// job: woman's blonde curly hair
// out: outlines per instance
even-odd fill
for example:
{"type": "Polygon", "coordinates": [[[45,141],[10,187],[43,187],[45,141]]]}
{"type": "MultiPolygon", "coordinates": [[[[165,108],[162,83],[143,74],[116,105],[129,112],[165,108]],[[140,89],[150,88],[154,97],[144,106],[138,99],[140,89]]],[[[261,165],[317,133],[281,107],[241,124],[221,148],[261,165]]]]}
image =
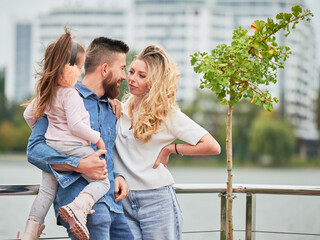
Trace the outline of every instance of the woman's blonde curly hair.
{"type": "Polygon", "coordinates": [[[161,125],[164,124],[167,128],[166,119],[172,112],[173,108],[178,107],[176,103],[176,98],[177,86],[180,74],[177,70],[177,65],[169,58],[164,50],[160,46],[154,45],[150,45],[143,50],[136,58],[145,62],[147,66],[147,72],[146,82],[149,90],[143,98],[137,111],[137,115],[133,119],[132,110],[134,100],[134,96],[130,96],[127,102],[129,115],[131,121],[135,139],[136,139],[142,142],[147,142],[151,139],[153,134],[157,133],[161,125]]]}

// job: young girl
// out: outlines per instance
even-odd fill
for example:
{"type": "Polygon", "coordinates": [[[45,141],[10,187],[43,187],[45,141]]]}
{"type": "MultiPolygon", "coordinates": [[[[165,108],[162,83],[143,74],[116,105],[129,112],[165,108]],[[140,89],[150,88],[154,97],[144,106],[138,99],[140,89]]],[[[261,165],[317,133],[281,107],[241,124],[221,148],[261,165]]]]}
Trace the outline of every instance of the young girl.
{"type": "MultiPolygon", "coordinates": [[[[24,117],[32,130],[38,118],[39,120],[45,113],[48,117],[49,125],[45,135],[47,144],[59,152],[66,154],[84,158],[95,152],[89,143],[96,144],[98,149],[105,149],[105,145],[98,132],[90,128],[90,122],[89,115],[85,108],[83,101],[76,89],[72,87],[80,76],[85,59],[85,53],[83,47],[79,44],[73,42],[69,31],[66,29],[64,34],[60,36],[58,40],[50,44],[45,52],[42,71],[37,73],[40,77],[37,86],[35,99],[29,104],[24,113],[24,117]]],[[[87,214],[92,213],[91,209],[95,202],[108,192],[110,185],[108,178],[104,180],[94,180],[82,175],[89,183],[73,202],[59,209],[59,214],[62,219],[70,224],[70,230],[75,237],[81,240],[85,240],[89,239],[89,233],[86,226],[87,214]]],[[[42,176],[42,181],[38,195],[35,200],[31,209],[24,234],[21,240],[33,240],[38,239],[44,227],[44,219],[50,207],[54,200],[57,188],[57,181],[54,175],[43,171],[42,176]]]]}

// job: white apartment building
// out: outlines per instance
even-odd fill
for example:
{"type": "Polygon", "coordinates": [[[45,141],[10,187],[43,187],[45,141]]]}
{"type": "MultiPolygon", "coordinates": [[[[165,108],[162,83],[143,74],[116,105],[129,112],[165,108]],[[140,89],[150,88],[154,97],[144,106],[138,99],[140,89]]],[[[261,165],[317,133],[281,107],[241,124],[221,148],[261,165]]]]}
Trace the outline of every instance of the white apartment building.
{"type": "MultiPolygon", "coordinates": [[[[290,11],[291,7],[295,5],[306,7],[303,0],[132,0],[128,5],[118,5],[109,1],[105,4],[100,4],[98,8],[92,4],[88,6],[65,6],[52,10],[50,14],[42,16],[36,18],[32,26],[33,32],[30,47],[32,60],[28,62],[30,69],[34,68],[35,62],[41,60],[45,46],[51,41],[57,38],[63,31],[64,26],[69,26],[77,36],[76,41],[82,42],[86,47],[96,37],[101,35],[123,40],[130,46],[131,50],[139,52],[148,44],[159,44],[165,48],[170,56],[177,62],[181,76],[178,94],[178,101],[192,101],[196,89],[200,83],[200,76],[195,74],[190,64],[190,54],[199,51],[209,51],[219,44],[231,42],[232,31],[240,26],[249,29],[252,22],[257,19],[265,20],[269,17],[274,19],[277,13],[290,11]]],[[[275,107],[294,124],[298,138],[309,140],[315,140],[319,138],[316,129],[316,102],[319,86],[317,74],[315,41],[313,25],[302,21],[287,39],[279,34],[280,44],[289,46],[293,53],[287,63],[284,71],[280,71],[278,76],[279,80],[275,86],[271,86],[270,91],[281,100],[275,107]]],[[[16,93],[7,92],[8,98],[19,100],[16,96],[18,92],[18,85],[21,80],[15,75],[11,74],[9,81],[14,83],[11,89],[15,89],[16,93]]],[[[29,77],[30,86],[24,90],[29,92],[35,83],[30,72],[26,71],[22,74],[29,77]]],[[[17,65],[10,64],[10,68],[15,68],[10,72],[18,72],[17,65]]],[[[14,56],[22,55],[17,45],[14,56]]],[[[17,34],[23,30],[17,28],[17,34]]]]}
{"type": "Polygon", "coordinates": [[[31,63],[33,59],[33,55],[34,53],[32,44],[33,34],[33,25],[31,22],[23,21],[17,21],[15,25],[13,26],[11,34],[13,36],[10,47],[10,52],[13,54],[9,54],[8,68],[6,72],[5,81],[5,92],[6,98],[13,102],[20,102],[26,100],[30,95],[34,87],[33,84],[32,77],[33,71],[31,63]]]}
{"type": "MultiPolygon", "coordinates": [[[[178,64],[181,75],[178,98],[185,102],[193,99],[195,90],[199,85],[199,76],[195,75],[190,64],[190,54],[199,51],[205,51],[209,52],[217,45],[223,43],[231,43],[232,31],[240,26],[249,29],[252,22],[257,19],[267,20],[268,17],[275,19],[275,15],[280,12],[289,12],[292,6],[299,5],[305,8],[304,1],[296,0],[192,0],[185,1],[181,0],[136,0],[134,9],[135,13],[133,45],[139,49],[150,43],[157,43],[163,46],[178,64]]],[[[278,83],[269,89],[281,102],[275,106],[292,122],[300,139],[313,140],[319,139],[316,129],[316,101],[319,87],[317,75],[315,40],[313,25],[303,20],[287,39],[278,33],[280,44],[289,46],[292,50],[292,54],[286,64],[285,70],[279,71],[278,78],[278,83]]]]}

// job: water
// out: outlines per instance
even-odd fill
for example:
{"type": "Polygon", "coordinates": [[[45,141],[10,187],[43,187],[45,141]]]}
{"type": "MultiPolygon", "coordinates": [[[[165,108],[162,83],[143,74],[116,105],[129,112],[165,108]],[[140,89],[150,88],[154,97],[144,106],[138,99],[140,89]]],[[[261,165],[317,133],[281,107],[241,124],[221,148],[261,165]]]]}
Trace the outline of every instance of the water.
{"type": "MultiPolygon", "coordinates": [[[[257,195],[256,210],[256,229],[260,231],[279,231],[316,233],[320,233],[320,197],[316,196],[257,195]]],[[[220,199],[217,194],[179,194],[178,198],[184,217],[184,231],[205,230],[218,230],[220,223],[220,199]]],[[[240,169],[234,168],[234,183],[253,184],[305,185],[320,185],[320,169],[240,169]]],[[[8,239],[17,237],[17,231],[23,231],[28,214],[32,203],[35,196],[0,196],[0,239],[8,239]]],[[[0,162],[0,184],[38,184],[42,173],[37,169],[26,162],[0,162]]],[[[226,173],[224,169],[218,168],[209,168],[173,167],[171,170],[177,183],[225,183],[226,179],[226,173]]],[[[245,229],[244,221],[245,219],[245,194],[237,194],[237,198],[234,201],[233,213],[234,221],[234,228],[240,230],[245,229]]],[[[311,240],[320,239],[320,236],[308,236],[256,233],[256,240],[311,240]]],[[[46,219],[46,227],[45,232],[48,236],[66,236],[64,228],[56,225],[52,207],[46,219]]],[[[198,234],[193,233],[189,234],[184,234],[183,240],[194,240],[219,239],[219,233],[208,233],[198,234]]],[[[245,240],[244,233],[240,232],[234,232],[234,240],[245,240]]]]}

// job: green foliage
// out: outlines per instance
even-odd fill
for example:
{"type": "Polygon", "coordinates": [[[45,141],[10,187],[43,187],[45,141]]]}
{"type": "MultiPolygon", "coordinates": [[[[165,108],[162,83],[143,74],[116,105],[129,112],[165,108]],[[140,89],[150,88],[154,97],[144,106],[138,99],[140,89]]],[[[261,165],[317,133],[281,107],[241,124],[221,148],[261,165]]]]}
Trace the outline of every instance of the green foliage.
{"type": "Polygon", "coordinates": [[[27,145],[28,139],[31,133],[31,131],[29,127],[23,118],[23,114],[24,108],[16,105],[14,105],[9,108],[9,112],[13,112],[15,113],[9,116],[0,121],[0,151],[25,151],[27,145]]]}
{"type": "Polygon", "coordinates": [[[23,114],[24,108],[19,106],[16,104],[9,104],[6,99],[4,93],[4,74],[1,74],[0,77],[0,151],[25,151],[27,145],[28,139],[31,133],[31,131],[24,119],[23,114]]]}
{"type": "MultiPolygon", "coordinates": [[[[226,146],[225,142],[226,136],[226,119],[227,107],[223,107],[219,106],[219,100],[208,90],[198,90],[193,101],[187,104],[181,105],[181,108],[183,112],[202,126],[215,137],[221,146],[221,151],[219,158],[226,158],[226,146]]],[[[239,102],[233,112],[234,121],[233,122],[233,140],[234,138],[233,155],[237,160],[242,162],[247,161],[250,155],[249,148],[249,130],[253,122],[261,110],[248,103],[248,101],[244,100],[239,102]]]]}
{"type": "Polygon", "coordinates": [[[287,37],[290,33],[290,25],[294,28],[299,21],[306,19],[308,22],[313,15],[309,10],[303,10],[299,5],[291,8],[292,13],[279,13],[276,17],[280,22],[276,23],[268,17],[267,21],[257,20],[252,23],[251,30],[255,30],[253,35],[247,35],[248,31],[244,29],[240,26],[238,29],[234,30],[231,45],[222,44],[213,49],[210,54],[203,52],[198,52],[191,55],[191,63],[194,67],[194,72],[203,74],[200,89],[207,88],[214,92],[222,105],[228,105],[232,106],[243,98],[249,98],[251,102],[259,106],[263,106],[267,111],[272,111],[274,102],[278,102],[277,98],[271,96],[268,91],[262,91],[258,86],[273,84],[277,83],[277,68],[284,68],[284,63],[288,58],[291,53],[289,47],[285,46],[280,46],[277,44],[275,34],[283,28],[287,37]]]}
{"type": "Polygon", "coordinates": [[[242,100],[237,104],[237,108],[234,108],[233,115],[232,137],[233,139],[233,156],[240,162],[248,162],[250,155],[249,143],[250,141],[249,137],[250,129],[253,123],[259,114],[262,110],[258,108],[251,104],[248,104],[248,100],[242,100]]]}
{"type": "MultiPolygon", "coordinates": [[[[16,104],[9,104],[6,99],[4,95],[4,74],[0,74],[0,151],[25,151],[31,131],[29,127],[25,121],[23,117],[23,112],[25,108],[20,106],[16,104]]],[[[123,82],[120,88],[120,94],[119,99],[121,99],[124,93],[128,91],[127,83],[123,82]]],[[[127,66],[131,63],[134,58],[136,54],[135,52],[129,52],[127,55],[127,66]]]]}
{"type": "Polygon", "coordinates": [[[12,151],[14,149],[15,145],[15,141],[17,138],[17,133],[14,126],[11,122],[7,121],[3,121],[0,125],[0,150],[12,151]]]}
{"type": "MultiPolygon", "coordinates": [[[[126,81],[125,81],[123,82],[122,82],[119,88],[120,92],[120,94],[118,98],[121,102],[121,100],[123,97],[124,96],[129,92],[128,86],[126,81]]],[[[133,60],[134,60],[137,54],[135,51],[131,51],[127,53],[126,58],[126,62],[127,70],[128,68],[133,60]]],[[[127,74],[127,71],[126,72],[127,74]]]]}
{"type": "Polygon", "coordinates": [[[267,157],[271,161],[267,164],[271,164],[277,166],[283,165],[289,162],[294,154],[295,144],[294,130],[289,124],[282,120],[276,119],[271,116],[267,116],[266,114],[262,114],[260,117],[255,120],[250,130],[249,140],[250,148],[252,156],[255,160],[261,161],[263,157],[267,157]]]}
{"type": "Polygon", "coordinates": [[[219,100],[208,90],[202,91],[198,90],[195,95],[194,101],[188,103],[180,104],[182,111],[188,116],[194,120],[203,127],[214,136],[221,146],[221,153],[218,157],[223,157],[226,155],[224,142],[225,136],[225,127],[226,119],[225,117],[227,109],[219,105],[219,100]]]}

